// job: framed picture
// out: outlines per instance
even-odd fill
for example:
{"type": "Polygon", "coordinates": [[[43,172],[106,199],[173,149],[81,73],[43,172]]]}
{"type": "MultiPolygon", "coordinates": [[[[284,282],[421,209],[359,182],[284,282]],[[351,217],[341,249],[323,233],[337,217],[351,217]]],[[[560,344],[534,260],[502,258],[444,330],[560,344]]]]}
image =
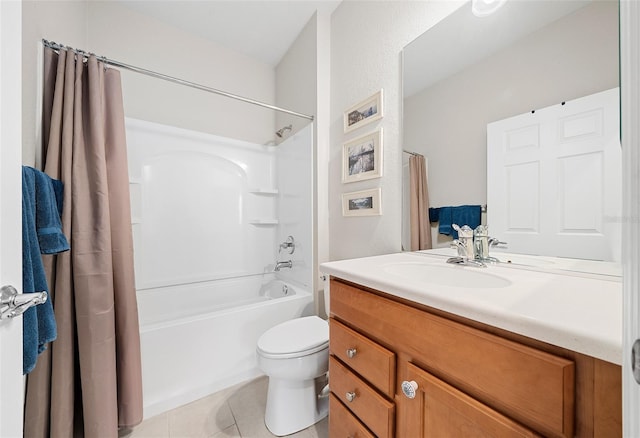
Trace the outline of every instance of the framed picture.
{"type": "Polygon", "coordinates": [[[365,100],[351,107],[344,112],[343,116],[344,128],[344,133],[349,132],[383,117],[383,92],[382,89],[365,100]]]}
{"type": "Polygon", "coordinates": [[[376,188],[367,190],[366,190],[342,194],[342,204],[343,216],[368,216],[381,215],[381,188],[376,188]]]}
{"type": "Polygon", "coordinates": [[[342,182],[346,183],[380,177],[382,176],[382,159],[383,155],[382,150],[382,127],[381,129],[343,144],[342,173],[342,182]]]}

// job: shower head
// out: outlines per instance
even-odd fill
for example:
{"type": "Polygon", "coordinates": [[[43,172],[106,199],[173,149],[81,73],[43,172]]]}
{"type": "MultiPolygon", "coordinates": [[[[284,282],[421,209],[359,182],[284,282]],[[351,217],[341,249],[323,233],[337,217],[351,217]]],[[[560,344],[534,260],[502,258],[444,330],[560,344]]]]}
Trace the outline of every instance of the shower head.
{"type": "Polygon", "coordinates": [[[291,124],[289,125],[284,127],[278,130],[275,134],[281,139],[286,131],[290,131],[292,130],[292,126],[291,124]]]}

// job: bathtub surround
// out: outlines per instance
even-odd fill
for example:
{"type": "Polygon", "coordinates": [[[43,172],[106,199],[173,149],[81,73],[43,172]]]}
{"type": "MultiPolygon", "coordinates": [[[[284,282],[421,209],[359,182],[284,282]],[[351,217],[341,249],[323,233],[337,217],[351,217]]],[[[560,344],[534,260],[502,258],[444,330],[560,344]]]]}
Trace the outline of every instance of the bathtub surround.
{"type": "Polygon", "coordinates": [[[127,118],[129,169],[137,287],[139,291],[176,285],[264,274],[274,270],[276,260],[285,255],[279,251],[279,245],[290,235],[295,237],[296,250],[282,260],[292,260],[293,268],[280,271],[277,276],[311,288],[312,242],[311,178],[312,161],[312,125],[307,126],[277,146],[269,146],[138,120],[127,118]]]}
{"type": "Polygon", "coordinates": [[[137,292],[140,310],[144,403],[144,417],[148,418],[259,375],[256,353],[257,338],[268,329],[290,319],[313,314],[312,279],[312,125],[306,126],[275,147],[139,120],[126,118],[137,292]],[[293,235],[296,249],[290,254],[279,246],[293,235]],[[276,261],[291,260],[291,267],[274,272],[276,261]]]}
{"type": "Polygon", "coordinates": [[[117,70],[107,69],[92,56],[87,62],[76,62],[76,53],[44,49],[44,115],[43,119],[45,172],[65,185],[62,225],[64,234],[70,238],[71,250],[45,261],[58,328],[58,337],[54,347],[44,352],[27,381],[24,435],[31,437],[62,436],[117,437],[119,427],[130,427],[142,422],[142,399],[139,331],[134,279],[126,148],[120,75],[117,70]]]}

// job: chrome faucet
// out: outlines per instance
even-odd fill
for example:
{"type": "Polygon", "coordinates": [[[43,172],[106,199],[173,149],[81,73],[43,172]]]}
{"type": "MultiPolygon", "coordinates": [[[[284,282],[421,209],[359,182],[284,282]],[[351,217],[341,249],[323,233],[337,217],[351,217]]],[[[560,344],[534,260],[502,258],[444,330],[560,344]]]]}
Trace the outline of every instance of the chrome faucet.
{"type": "Polygon", "coordinates": [[[292,268],[292,261],[290,260],[286,261],[282,261],[276,262],[274,269],[274,271],[280,271],[282,267],[283,268],[292,268]]]}
{"type": "Polygon", "coordinates": [[[489,247],[507,244],[498,239],[489,237],[487,225],[480,225],[473,231],[467,224],[461,227],[456,224],[451,225],[458,233],[458,239],[453,240],[451,247],[457,249],[458,256],[449,258],[446,263],[471,265],[473,266],[486,267],[486,263],[500,263],[497,258],[489,256],[489,247]]]}
{"type": "Polygon", "coordinates": [[[458,239],[453,240],[451,247],[457,249],[458,255],[457,257],[452,257],[447,260],[447,263],[468,265],[480,267],[487,267],[484,263],[476,258],[475,253],[476,250],[474,242],[474,232],[467,224],[461,227],[456,224],[451,225],[458,233],[458,239]]]}
{"type": "Polygon", "coordinates": [[[504,245],[507,243],[503,242],[496,238],[490,237],[488,234],[488,227],[485,225],[479,225],[474,231],[474,258],[482,262],[499,263],[500,260],[489,255],[489,248],[493,246],[504,245]]]}

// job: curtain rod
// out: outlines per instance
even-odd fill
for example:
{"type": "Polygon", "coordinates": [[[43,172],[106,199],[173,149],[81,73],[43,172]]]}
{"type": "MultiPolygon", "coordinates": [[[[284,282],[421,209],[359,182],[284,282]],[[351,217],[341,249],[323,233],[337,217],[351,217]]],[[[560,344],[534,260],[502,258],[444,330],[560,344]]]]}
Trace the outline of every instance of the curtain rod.
{"type": "Polygon", "coordinates": [[[416,156],[423,157],[423,155],[418,153],[409,151],[407,150],[403,150],[403,152],[411,155],[416,156]]]}
{"type": "Polygon", "coordinates": [[[164,80],[193,88],[231,98],[255,105],[307,119],[313,121],[315,117],[308,115],[285,109],[262,102],[237,95],[213,88],[153,71],[131,65],[91,53],[80,49],[76,49],[44,39],[42,39],[43,45],[57,51],[64,50],[70,50],[84,58],[88,58],[91,55],[95,55],[99,61],[109,65],[129,70],[138,73],[164,80]]]}

